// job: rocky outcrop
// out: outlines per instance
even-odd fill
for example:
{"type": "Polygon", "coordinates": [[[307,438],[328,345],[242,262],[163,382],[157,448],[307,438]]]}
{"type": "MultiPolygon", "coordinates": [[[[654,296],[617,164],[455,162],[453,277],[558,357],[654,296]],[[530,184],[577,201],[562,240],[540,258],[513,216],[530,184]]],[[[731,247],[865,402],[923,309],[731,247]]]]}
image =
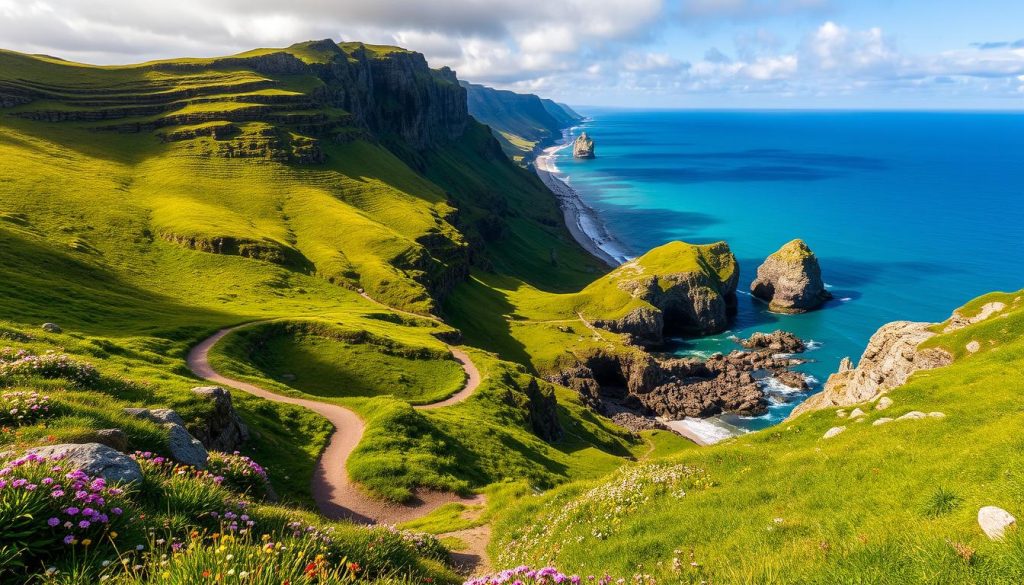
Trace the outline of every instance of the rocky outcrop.
{"type": "Polygon", "coordinates": [[[600,316],[580,315],[590,319],[593,325],[618,333],[628,334],[632,343],[647,346],[661,345],[666,334],[705,335],[723,331],[729,327],[731,317],[736,311],[736,288],[739,276],[738,262],[725,242],[696,246],[680,242],[671,242],[621,266],[580,293],[609,299],[624,291],[629,297],[622,302],[635,305],[621,317],[611,319],[600,316]]]}
{"type": "Polygon", "coordinates": [[[531,427],[534,433],[543,440],[547,442],[553,442],[562,438],[563,432],[558,416],[557,400],[551,387],[541,388],[535,378],[531,378],[525,392],[528,399],[527,409],[531,427]]]}
{"type": "Polygon", "coordinates": [[[112,428],[114,429],[102,429],[95,431],[94,436],[96,442],[110,447],[120,452],[126,452],[128,448],[129,443],[127,435],[120,429],[112,428]]]}
{"type": "Polygon", "coordinates": [[[230,392],[218,386],[195,387],[191,391],[199,398],[208,403],[209,410],[205,417],[193,424],[189,425],[189,431],[208,449],[226,452],[232,452],[240,448],[244,442],[249,439],[249,429],[235,410],[230,392]]]}
{"type": "Polygon", "coordinates": [[[88,443],[84,444],[60,444],[30,449],[29,452],[46,457],[60,457],[64,468],[69,470],[74,469],[80,469],[90,475],[99,476],[110,482],[136,483],[142,480],[142,473],[138,464],[129,457],[108,446],[98,443],[88,443]]]}
{"type": "Polygon", "coordinates": [[[825,289],[817,258],[802,240],[797,239],[788,243],[767,258],[757,271],[757,277],[750,286],[753,296],[769,303],[769,311],[781,313],[801,313],[818,308],[833,295],[825,289]]]}
{"type": "Polygon", "coordinates": [[[573,156],[576,158],[591,159],[595,157],[595,147],[593,139],[588,136],[586,132],[583,132],[577,137],[573,143],[573,156]]]}
{"type": "Polygon", "coordinates": [[[806,412],[836,406],[849,406],[871,400],[890,389],[902,385],[915,372],[945,366],[952,362],[952,356],[944,350],[937,348],[918,350],[920,343],[936,335],[930,330],[933,325],[929,323],[898,321],[883,326],[871,338],[855,369],[847,358],[842,363],[838,372],[829,377],[822,392],[810,397],[792,412],[790,419],[806,412]]]}
{"type": "Polygon", "coordinates": [[[1001,312],[1006,308],[1006,304],[1002,302],[991,302],[983,305],[977,314],[970,316],[966,316],[962,314],[960,310],[955,310],[943,331],[945,333],[952,332],[982,321],[997,313],[1001,312]]]}
{"type": "Polygon", "coordinates": [[[176,461],[201,469],[205,468],[208,458],[208,453],[202,443],[186,430],[184,420],[172,409],[163,409],[127,408],[123,411],[130,416],[151,421],[164,427],[168,432],[168,453],[176,461]]]}
{"type": "Polygon", "coordinates": [[[44,332],[51,333],[62,333],[63,331],[61,327],[54,323],[48,322],[42,324],[41,328],[44,332]]]}
{"type": "Polygon", "coordinates": [[[759,351],[770,351],[780,353],[799,353],[806,350],[806,346],[802,340],[792,333],[780,330],[769,333],[755,332],[749,338],[737,341],[738,343],[747,349],[759,351]]]}

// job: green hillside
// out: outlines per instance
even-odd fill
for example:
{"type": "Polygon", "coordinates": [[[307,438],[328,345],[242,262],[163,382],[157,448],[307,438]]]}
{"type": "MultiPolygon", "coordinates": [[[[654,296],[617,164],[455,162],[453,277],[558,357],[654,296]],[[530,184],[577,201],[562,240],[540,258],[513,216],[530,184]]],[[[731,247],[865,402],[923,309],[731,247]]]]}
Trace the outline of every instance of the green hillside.
{"type": "Polygon", "coordinates": [[[509,156],[518,162],[535,153],[538,148],[548,145],[561,136],[561,131],[581,121],[582,117],[568,107],[532,94],[521,94],[505,90],[499,90],[463,81],[461,85],[467,90],[469,112],[474,118],[490,127],[495,137],[509,156]]]}
{"type": "Polygon", "coordinates": [[[957,356],[952,366],[916,373],[906,384],[887,393],[894,404],[881,412],[870,403],[809,413],[771,429],[703,449],[689,449],[677,455],[624,467],[604,480],[566,485],[541,496],[527,498],[501,516],[491,547],[503,566],[551,563],[563,570],[584,574],[649,575],[651,579],[696,583],[1014,583],[1024,578],[1024,536],[1012,530],[1003,541],[990,541],[978,528],[978,509],[992,504],[1019,516],[1024,509],[1024,469],[1020,456],[1020,397],[1024,387],[1016,373],[1024,364],[1024,303],[1020,292],[986,295],[959,310],[965,316],[977,315],[983,303],[1001,302],[1007,307],[987,319],[954,332],[937,335],[925,343],[957,356]],[[882,417],[896,418],[913,411],[946,415],[874,425],[882,417]],[[846,421],[836,415],[858,406],[868,413],[863,422],[846,421]],[[822,438],[827,430],[841,424],[849,429],[832,438],[822,438]],[[974,353],[964,348],[975,340],[981,347],[974,353]]]}

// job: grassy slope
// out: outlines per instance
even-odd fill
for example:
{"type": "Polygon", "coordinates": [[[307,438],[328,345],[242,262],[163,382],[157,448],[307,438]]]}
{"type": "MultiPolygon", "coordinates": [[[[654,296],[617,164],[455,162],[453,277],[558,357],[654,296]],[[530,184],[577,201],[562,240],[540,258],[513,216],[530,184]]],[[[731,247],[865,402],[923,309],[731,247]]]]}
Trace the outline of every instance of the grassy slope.
{"type": "MultiPolygon", "coordinates": [[[[473,237],[483,265],[549,290],[572,290],[600,273],[600,265],[578,248],[560,223],[556,204],[536,179],[504,158],[482,126],[472,125],[465,139],[428,153],[414,153],[361,140],[338,144],[323,140],[325,164],[301,165],[262,158],[225,158],[214,154],[224,141],[207,136],[167,143],[158,137],[166,132],[236,125],[247,142],[281,122],[209,122],[172,125],[153,133],[96,132],[93,122],[40,122],[10,116],[40,109],[105,109],[99,101],[174,104],[167,112],[128,117],[143,122],[187,112],[229,113],[254,96],[293,97],[319,87],[316,78],[262,75],[236,66],[204,69],[211,60],[187,60],[198,68],[180,71],[181,60],[155,65],[99,68],[3,52],[0,82],[45,81],[56,95],[67,84],[67,101],[35,102],[0,112],[0,239],[0,294],[6,299],[0,318],[29,331],[45,321],[56,321],[72,336],[114,350],[88,357],[133,379],[153,383],[153,393],[142,397],[113,388],[104,395],[131,404],[174,407],[188,414],[193,407],[187,388],[201,383],[190,378],[182,363],[187,347],[222,326],[267,318],[317,318],[409,346],[443,350],[436,323],[399,317],[360,297],[348,287],[364,287],[381,302],[415,311],[429,310],[435,303],[405,264],[423,251],[422,238],[444,239],[455,249],[473,237]],[[279,255],[272,261],[202,251],[202,245],[233,239],[279,255]],[[118,358],[133,347],[148,347],[144,357],[118,358]],[[451,222],[455,204],[459,207],[459,232],[451,222]],[[498,223],[500,233],[480,234],[498,223]]],[[[418,414],[405,401],[428,401],[449,392],[459,370],[451,363],[414,372],[417,380],[442,376],[420,391],[371,398],[382,373],[399,366],[391,356],[333,345],[300,347],[265,367],[277,374],[320,361],[322,377],[302,373],[295,386],[323,392],[336,374],[359,378],[361,388],[338,400],[368,417],[367,439],[352,461],[352,473],[380,495],[401,499],[416,485],[453,489],[476,488],[507,477],[525,478],[539,486],[605,473],[643,447],[580,407],[569,394],[559,393],[567,439],[549,447],[525,428],[520,407],[506,402],[527,379],[514,366],[480,353],[482,363],[495,372],[471,402],[436,413],[418,414]]],[[[307,504],[309,470],[327,435],[323,421],[296,409],[236,394],[244,417],[253,419],[260,436],[251,453],[272,470],[275,485],[287,497],[307,504]]],[[[161,438],[102,410],[82,410],[75,420],[62,423],[58,438],[77,438],[90,429],[128,425],[134,446],[156,449],[161,438]]],[[[297,391],[272,380],[241,356],[232,369],[286,393],[297,391]]],[[[306,62],[324,62],[331,54],[304,44],[288,50],[306,62]]],[[[69,393],[66,399],[82,406],[95,397],[69,393]]],[[[369,47],[369,52],[382,59],[396,49],[369,47]]],[[[23,440],[36,441],[49,431],[33,429],[23,440]]],[[[66,335],[49,341],[65,346],[66,335]]]]}
{"type": "Polygon", "coordinates": [[[505,514],[492,547],[504,566],[523,560],[555,563],[568,570],[629,575],[638,571],[675,579],[673,557],[679,557],[683,566],[677,577],[684,582],[763,583],[1017,583],[1024,577],[1024,538],[1015,532],[1003,543],[989,542],[977,527],[976,514],[981,505],[998,505],[1019,516],[1024,510],[1024,464],[1019,433],[1021,382],[1016,373],[1024,363],[1024,304],[1021,292],[986,296],[963,309],[968,316],[984,301],[1001,300],[1010,307],[1002,314],[962,330],[934,338],[928,344],[945,347],[958,358],[947,368],[919,373],[889,394],[896,403],[883,413],[869,408],[868,422],[856,423],[836,418],[835,408],[805,415],[784,426],[704,449],[687,450],[663,460],[705,470],[713,487],[692,490],[682,497],[664,494],[622,505],[618,515],[610,504],[584,510],[593,517],[618,516],[613,522],[584,523],[579,511],[557,518],[568,502],[579,501],[587,489],[598,486],[590,501],[605,493],[613,481],[570,485],[542,497],[528,498],[505,514]],[[875,427],[870,422],[883,416],[894,417],[913,410],[942,411],[947,418],[895,422],[875,427]],[[830,440],[820,438],[828,428],[844,423],[849,430],[830,440]],[[971,355],[963,349],[970,340],[980,340],[983,350],[971,355]]]}

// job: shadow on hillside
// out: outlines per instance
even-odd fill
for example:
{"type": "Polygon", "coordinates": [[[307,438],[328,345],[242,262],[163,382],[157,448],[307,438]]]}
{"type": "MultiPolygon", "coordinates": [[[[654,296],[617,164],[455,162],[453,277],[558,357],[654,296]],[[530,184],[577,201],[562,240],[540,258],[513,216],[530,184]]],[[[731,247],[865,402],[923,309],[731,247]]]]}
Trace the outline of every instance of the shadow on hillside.
{"type": "Polygon", "coordinates": [[[477,278],[472,278],[457,287],[446,299],[442,308],[445,321],[461,331],[464,343],[495,353],[502,359],[524,365],[532,370],[531,361],[524,344],[513,337],[507,316],[514,314],[515,308],[501,291],[486,284],[477,278]]]}
{"type": "Polygon", "coordinates": [[[26,237],[0,227],[0,295],[5,300],[0,318],[35,325],[47,321],[88,334],[118,337],[146,334],[178,339],[190,339],[214,325],[238,321],[237,315],[190,306],[164,295],[140,288],[128,282],[111,270],[81,258],[82,253],[65,252],[44,241],[26,237]],[[181,323],[194,323],[193,327],[183,327],[181,323]]]}

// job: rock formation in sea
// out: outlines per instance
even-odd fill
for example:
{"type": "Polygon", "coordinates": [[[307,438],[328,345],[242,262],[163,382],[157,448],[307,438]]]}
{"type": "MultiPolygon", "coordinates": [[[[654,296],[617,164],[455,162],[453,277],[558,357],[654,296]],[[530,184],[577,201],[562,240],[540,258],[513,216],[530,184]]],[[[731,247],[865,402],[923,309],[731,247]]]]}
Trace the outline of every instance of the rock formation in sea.
{"type": "Polygon", "coordinates": [[[573,144],[573,156],[576,158],[594,158],[594,141],[588,136],[586,132],[582,132],[576,139],[573,144]]]}
{"type": "Polygon", "coordinates": [[[798,353],[806,350],[806,346],[802,340],[792,333],[780,330],[769,333],[755,332],[747,339],[738,341],[739,344],[748,349],[755,350],[768,350],[783,353],[798,353]]]}
{"type": "Polygon", "coordinates": [[[807,245],[801,239],[795,239],[786,244],[776,252],[770,255],[758,269],[756,278],[751,285],[751,293],[756,297],[769,303],[769,308],[772,312],[785,313],[801,313],[818,308],[832,296],[825,288],[822,280],[820,267],[817,258],[807,245]]]}
{"type": "Polygon", "coordinates": [[[665,334],[708,335],[726,330],[737,306],[736,293],[739,271],[735,257],[725,242],[696,246],[680,242],[673,242],[650,251],[639,258],[624,264],[583,292],[599,299],[603,310],[620,303],[621,316],[610,318],[584,307],[582,313],[594,326],[629,335],[631,343],[644,346],[662,345],[665,334]]]}

